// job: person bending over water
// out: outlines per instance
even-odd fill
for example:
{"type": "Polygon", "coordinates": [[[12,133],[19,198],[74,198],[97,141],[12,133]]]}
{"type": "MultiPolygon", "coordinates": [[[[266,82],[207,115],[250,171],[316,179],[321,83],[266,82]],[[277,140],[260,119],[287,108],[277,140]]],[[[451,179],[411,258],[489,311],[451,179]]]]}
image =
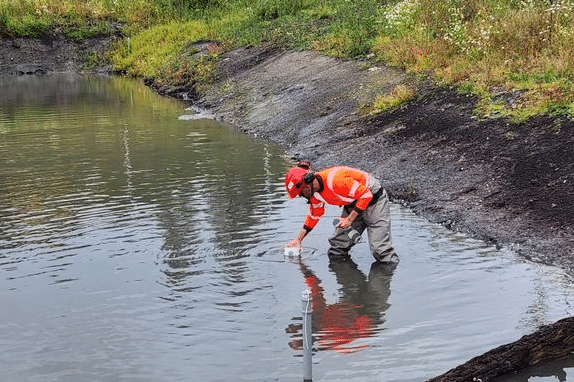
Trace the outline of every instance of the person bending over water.
{"type": "Polygon", "coordinates": [[[358,169],[344,166],[335,166],[317,172],[311,171],[311,164],[306,161],[302,161],[288,171],[285,178],[285,186],[290,199],[300,196],[308,200],[309,209],[302,228],[295,239],[289,242],[286,246],[300,248],[303,240],[316,225],[325,212],[325,204],[343,207],[342,214],[334,232],[329,239],[330,246],[328,254],[331,261],[344,261],[350,259],[349,250],[356,244],[349,234],[350,229],[354,229],[360,234],[367,230],[369,244],[372,255],[380,263],[398,263],[399,259],[392,246],[391,233],[390,207],[386,191],[372,174],[358,169]]]}

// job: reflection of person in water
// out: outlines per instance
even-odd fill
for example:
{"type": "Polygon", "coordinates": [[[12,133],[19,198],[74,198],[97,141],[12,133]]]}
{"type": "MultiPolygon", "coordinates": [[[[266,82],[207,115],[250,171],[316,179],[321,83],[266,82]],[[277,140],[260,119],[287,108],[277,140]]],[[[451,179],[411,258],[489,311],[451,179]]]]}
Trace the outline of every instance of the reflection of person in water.
{"type": "MultiPolygon", "coordinates": [[[[328,304],[324,296],[324,289],[320,286],[321,281],[306,265],[299,261],[299,266],[305,278],[305,282],[310,289],[312,296],[313,307],[312,320],[314,337],[318,344],[318,350],[333,350],[347,353],[351,353],[367,346],[365,345],[355,346],[349,345],[357,339],[373,336],[384,321],[384,313],[389,307],[387,300],[390,294],[390,282],[395,266],[377,262],[373,263],[368,278],[358,269],[356,264],[351,261],[330,263],[330,269],[335,275],[340,288],[341,296],[338,303],[328,304]]],[[[290,324],[286,331],[293,334],[292,341],[288,344],[295,349],[302,349],[301,324],[290,324]]]]}

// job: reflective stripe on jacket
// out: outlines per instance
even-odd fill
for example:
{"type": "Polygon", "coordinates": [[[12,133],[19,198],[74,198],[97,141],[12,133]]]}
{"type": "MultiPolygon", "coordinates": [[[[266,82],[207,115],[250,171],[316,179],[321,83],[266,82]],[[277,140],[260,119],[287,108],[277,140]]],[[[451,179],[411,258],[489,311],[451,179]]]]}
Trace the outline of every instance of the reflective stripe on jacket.
{"type": "Polygon", "coordinates": [[[314,228],[318,221],[325,214],[325,204],[344,206],[356,201],[355,208],[358,212],[364,211],[368,206],[373,196],[372,190],[376,192],[380,187],[379,182],[368,173],[357,169],[341,166],[326,169],[316,173],[322,180],[324,187],[321,192],[315,192],[310,199],[309,210],[304,225],[310,228],[314,228]]]}

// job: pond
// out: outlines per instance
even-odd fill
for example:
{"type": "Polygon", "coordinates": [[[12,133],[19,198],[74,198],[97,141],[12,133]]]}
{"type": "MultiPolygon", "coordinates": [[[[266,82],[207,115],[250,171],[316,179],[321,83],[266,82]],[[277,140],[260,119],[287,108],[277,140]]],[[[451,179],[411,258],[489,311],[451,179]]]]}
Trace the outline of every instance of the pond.
{"type": "MultiPolygon", "coordinates": [[[[401,261],[396,268],[375,267],[365,239],[351,251],[355,264],[329,264],[326,254],[333,218],[340,212],[334,207],[305,240],[301,258],[285,257],[282,247],[300,230],[307,207],[303,200],[287,200],[282,179],[290,164],[280,147],[248,137],[228,126],[208,118],[200,118],[183,103],[158,96],[136,81],[120,78],[58,75],[0,78],[0,260],[0,368],[6,381],[302,381],[301,332],[301,293],[311,288],[315,300],[313,381],[422,381],[440,374],[499,345],[512,342],[540,326],[574,314],[572,280],[556,268],[530,263],[513,254],[425,221],[400,205],[392,204],[393,240],[401,261]]],[[[565,359],[528,372],[511,380],[574,380],[573,360],[565,359]]]]}

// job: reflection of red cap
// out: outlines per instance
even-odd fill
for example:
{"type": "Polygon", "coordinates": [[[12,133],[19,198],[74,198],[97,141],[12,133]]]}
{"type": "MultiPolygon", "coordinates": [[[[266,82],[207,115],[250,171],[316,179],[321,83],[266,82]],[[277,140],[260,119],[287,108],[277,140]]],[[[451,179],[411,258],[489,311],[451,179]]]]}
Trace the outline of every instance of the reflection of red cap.
{"type": "Polygon", "coordinates": [[[304,176],[307,174],[308,170],[301,167],[294,167],[289,170],[286,175],[285,179],[285,183],[286,189],[290,199],[292,199],[298,196],[300,192],[300,189],[303,183],[304,176]]]}

